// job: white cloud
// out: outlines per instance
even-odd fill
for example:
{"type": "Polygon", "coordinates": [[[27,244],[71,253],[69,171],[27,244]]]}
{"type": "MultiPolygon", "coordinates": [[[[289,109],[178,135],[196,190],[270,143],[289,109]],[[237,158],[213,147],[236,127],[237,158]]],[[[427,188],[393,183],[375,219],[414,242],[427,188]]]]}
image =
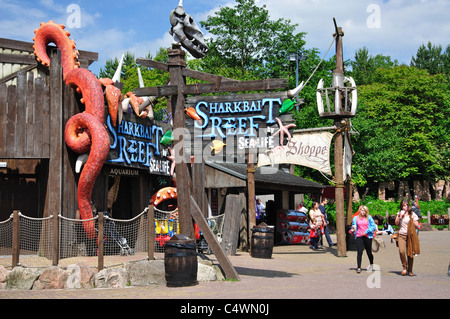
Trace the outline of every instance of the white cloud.
{"type": "MultiPolygon", "coordinates": [[[[366,46],[371,54],[381,54],[388,55],[402,63],[408,63],[421,44],[430,41],[434,44],[441,44],[444,48],[449,44],[450,22],[447,15],[450,10],[450,0],[348,0],[344,1],[328,0],[255,0],[258,6],[266,5],[272,20],[280,18],[288,19],[298,25],[297,32],[306,32],[306,48],[318,48],[322,55],[330,45],[334,31],[333,16],[346,33],[343,40],[345,59],[354,59],[355,51],[366,46]],[[379,9],[380,19],[379,28],[371,28],[366,21],[373,12],[367,9],[372,5],[379,9]]],[[[172,4],[162,1],[153,0],[150,7],[155,9],[149,15],[147,20],[140,19],[132,23],[120,24],[121,16],[134,15],[132,8],[128,13],[118,11],[116,6],[110,8],[106,5],[79,0],[81,11],[81,28],[68,29],[76,42],[79,49],[99,52],[99,61],[95,64],[102,66],[107,59],[117,57],[127,51],[134,52],[137,57],[146,55],[150,51],[154,56],[160,47],[170,47],[172,39],[168,33],[170,26],[168,19],[171,10],[178,4],[178,0],[174,0],[172,4]],[[163,14],[167,19],[160,19],[163,14]]],[[[53,20],[57,23],[65,24],[70,13],[66,12],[67,6],[75,1],[60,1],[52,0],[28,1],[0,0],[0,12],[4,13],[0,19],[0,33],[1,37],[32,42],[33,32],[43,22],[53,20]]],[[[186,11],[192,15],[197,24],[219,10],[219,6],[235,6],[236,2],[232,0],[212,0],[201,4],[192,0],[184,0],[186,11]]],[[[327,57],[331,57],[335,53],[333,47],[327,57]]]]}
{"type": "Polygon", "coordinates": [[[370,0],[348,0],[344,1],[326,0],[279,0],[275,1],[267,0],[258,0],[258,5],[266,5],[272,19],[282,18],[289,19],[294,23],[299,24],[298,31],[307,32],[305,39],[307,48],[317,47],[321,52],[325,52],[328,47],[334,32],[333,17],[335,17],[339,26],[343,28],[345,34],[343,39],[345,59],[353,59],[355,51],[366,46],[371,54],[377,54],[390,55],[392,59],[397,59],[402,63],[409,64],[411,56],[415,54],[420,45],[429,41],[435,44],[442,44],[445,48],[450,42],[448,38],[448,32],[450,28],[450,19],[447,18],[450,11],[450,1],[444,0],[429,0],[425,1],[415,0],[392,0],[388,1],[370,0]],[[366,20],[374,11],[367,11],[370,4],[379,7],[380,19],[380,28],[370,28],[366,20]]]}

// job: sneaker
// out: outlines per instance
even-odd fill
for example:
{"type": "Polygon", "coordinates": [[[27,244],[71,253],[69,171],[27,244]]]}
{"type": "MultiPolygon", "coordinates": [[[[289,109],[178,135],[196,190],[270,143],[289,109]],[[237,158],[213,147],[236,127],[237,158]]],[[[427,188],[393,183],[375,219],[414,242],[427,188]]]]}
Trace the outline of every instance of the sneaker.
{"type": "Polygon", "coordinates": [[[360,274],[361,272],[361,268],[359,268],[356,270],[357,274],[360,274]]]}

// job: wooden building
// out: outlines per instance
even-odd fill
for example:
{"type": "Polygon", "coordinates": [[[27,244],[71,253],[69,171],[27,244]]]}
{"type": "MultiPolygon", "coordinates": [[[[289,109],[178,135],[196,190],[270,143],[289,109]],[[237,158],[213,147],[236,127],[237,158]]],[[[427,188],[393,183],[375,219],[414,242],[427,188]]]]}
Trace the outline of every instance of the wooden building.
{"type": "MultiPolygon", "coordinates": [[[[64,143],[63,131],[65,122],[69,117],[78,112],[78,106],[72,89],[65,86],[62,81],[61,68],[55,61],[50,69],[39,65],[33,53],[33,43],[12,40],[0,38],[0,133],[0,193],[0,221],[8,218],[13,210],[17,209],[30,217],[41,217],[60,212],[69,217],[74,217],[76,209],[75,197],[76,193],[75,178],[71,165],[75,162],[70,157],[64,143]],[[62,201],[63,198],[71,199],[62,201]]],[[[81,66],[86,68],[99,58],[96,52],[80,51],[79,59],[81,66]]],[[[53,49],[52,60],[57,61],[57,51],[53,49]]]]}
{"type": "MultiPolygon", "coordinates": [[[[0,38],[0,221],[8,218],[14,210],[19,210],[24,214],[31,217],[44,217],[55,213],[70,218],[75,218],[77,209],[77,181],[79,174],[75,173],[75,163],[78,155],[67,147],[64,140],[64,126],[68,119],[75,114],[82,112],[83,108],[74,90],[63,83],[58,49],[49,47],[52,65],[48,68],[37,63],[31,43],[0,38]]],[[[152,164],[121,161],[119,156],[126,155],[121,147],[125,143],[147,144],[158,145],[157,136],[150,142],[148,135],[143,137],[129,135],[122,137],[119,128],[108,127],[112,147],[115,139],[120,140],[116,148],[111,147],[111,152],[95,184],[92,197],[98,210],[111,210],[114,218],[129,219],[141,213],[148,205],[149,199],[155,190],[165,183],[170,183],[167,160],[154,164],[159,154],[148,154],[152,159],[152,164]]],[[[163,134],[168,127],[163,123],[155,123],[147,119],[139,119],[131,113],[123,120],[134,125],[158,126],[157,131],[163,134]]],[[[79,60],[81,67],[86,68],[99,58],[97,53],[79,50],[79,60]]]]}

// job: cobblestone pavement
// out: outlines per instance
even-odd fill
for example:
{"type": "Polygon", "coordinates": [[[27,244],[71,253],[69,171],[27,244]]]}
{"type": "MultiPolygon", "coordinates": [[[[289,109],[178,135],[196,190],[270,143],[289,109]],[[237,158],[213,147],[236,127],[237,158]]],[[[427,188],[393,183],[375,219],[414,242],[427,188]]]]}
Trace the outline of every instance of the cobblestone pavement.
{"type": "MultiPolygon", "coordinates": [[[[262,301],[270,299],[352,299],[356,298],[373,299],[393,299],[402,298],[406,295],[408,299],[450,299],[450,277],[447,273],[450,261],[450,231],[436,231],[420,232],[421,254],[414,258],[414,277],[400,276],[401,266],[397,248],[388,236],[382,236],[386,246],[374,254],[375,272],[364,271],[368,264],[367,254],[363,254],[363,273],[356,274],[356,251],[348,251],[346,257],[337,257],[337,247],[326,247],[322,250],[314,251],[304,244],[275,246],[271,259],[252,258],[247,252],[241,252],[234,256],[229,257],[240,277],[239,281],[200,282],[197,286],[170,288],[160,285],[119,289],[55,290],[36,291],[0,290],[0,299],[164,299],[178,299],[183,302],[200,299],[208,303],[207,299],[252,299],[262,301]]],[[[214,261],[214,255],[208,255],[214,261]]],[[[333,241],[337,238],[332,234],[333,241]]]]}

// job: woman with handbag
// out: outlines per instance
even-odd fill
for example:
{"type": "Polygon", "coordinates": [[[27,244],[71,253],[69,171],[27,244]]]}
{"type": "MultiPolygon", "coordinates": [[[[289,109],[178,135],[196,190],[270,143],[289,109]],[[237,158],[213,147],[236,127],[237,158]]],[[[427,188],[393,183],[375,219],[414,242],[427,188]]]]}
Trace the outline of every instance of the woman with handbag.
{"type": "Polygon", "coordinates": [[[370,265],[368,269],[373,266],[372,241],[373,237],[376,230],[376,226],[373,218],[369,215],[369,211],[367,206],[360,206],[359,210],[359,214],[353,218],[352,227],[354,233],[356,238],[357,256],[357,273],[361,273],[361,269],[362,255],[364,250],[365,250],[369,259],[370,265]]]}
{"type": "Polygon", "coordinates": [[[403,270],[401,274],[404,275],[414,276],[412,271],[413,267],[414,255],[420,254],[420,247],[418,238],[416,230],[419,226],[418,217],[413,211],[411,206],[408,201],[402,201],[400,204],[400,210],[397,214],[395,221],[395,224],[399,226],[398,239],[398,244],[400,259],[402,264],[403,270]]]}

